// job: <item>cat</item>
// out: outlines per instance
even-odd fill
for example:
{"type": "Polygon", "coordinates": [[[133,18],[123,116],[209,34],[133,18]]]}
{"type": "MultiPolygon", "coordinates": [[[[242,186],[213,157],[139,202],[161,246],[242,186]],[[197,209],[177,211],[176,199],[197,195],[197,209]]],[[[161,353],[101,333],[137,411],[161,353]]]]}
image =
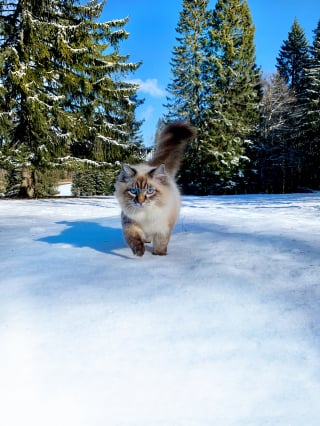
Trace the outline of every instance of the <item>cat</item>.
{"type": "Polygon", "coordinates": [[[121,218],[124,237],[134,255],[143,256],[145,252],[145,243],[153,243],[153,255],[166,255],[170,236],[179,214],[180,208],[180,193],[175,180],[175,176],[179,169],[187,141],[195,137],[195,130],[186,122],[180,121],[171,123],[164,127],[159,136],[154,155],[149,161],[136,165],[122,164],[122,168],[115,185],[115,195],[122,209],[121,218]]]}

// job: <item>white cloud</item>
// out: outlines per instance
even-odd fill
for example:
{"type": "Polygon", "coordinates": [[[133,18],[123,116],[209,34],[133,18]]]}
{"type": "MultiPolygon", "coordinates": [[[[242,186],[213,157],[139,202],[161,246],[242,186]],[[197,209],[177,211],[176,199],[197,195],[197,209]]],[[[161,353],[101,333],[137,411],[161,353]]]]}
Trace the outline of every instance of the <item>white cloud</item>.
{"type": "Polygon", "coordinates": [[[154,112],[154,107],[152,106],[148,106],[147,108],[142,111],[141,116],[142,114],[142,119],[147,120],[148,120],[153,116],[154,112]]]}
{"type": "Polygon", "coordinates": [[[148,94],[153,97],[164,97],[165,95],[165,91],[161,88],[159,87],[158,80],[154,78],[144,80],[140,79],[133,79],[128,82],[133,83],[139,85],[139,89],[140,91],[148,94]]]}

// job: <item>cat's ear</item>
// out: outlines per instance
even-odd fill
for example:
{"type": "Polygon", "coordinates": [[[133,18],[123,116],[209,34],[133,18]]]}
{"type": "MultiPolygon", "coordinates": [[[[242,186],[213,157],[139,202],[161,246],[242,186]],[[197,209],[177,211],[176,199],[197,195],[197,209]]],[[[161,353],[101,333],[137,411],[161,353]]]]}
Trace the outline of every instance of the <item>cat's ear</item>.
{"type": "Polygon", "coordinates": [[[121,180],[126,180],[127,178],[131,178],[137,174],[136,170],[128,164],[124,163],[123,162],[119,178],[121,180]]]}
{"type": "Polygon", "coordinates": [[[164,164],[162,164],[157,167],[151,170],[148,174],[153,178],[160,180],[161,182],[165,182],[167,177],[164,164]]]}

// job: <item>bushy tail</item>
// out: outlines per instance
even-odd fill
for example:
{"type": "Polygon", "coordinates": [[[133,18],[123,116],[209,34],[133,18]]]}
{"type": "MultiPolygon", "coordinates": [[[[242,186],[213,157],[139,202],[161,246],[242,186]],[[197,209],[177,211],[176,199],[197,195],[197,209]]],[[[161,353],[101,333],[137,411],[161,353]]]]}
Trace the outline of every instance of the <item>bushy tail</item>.
{"type": "Polygon", "coordinates": [[[185,148],[187,141],[195,137],[196,135],[194,128],[187,123],[182,121],[174,122],[164,127],[160,134],[159,138],[156,145],[156,149],[153,158],[147,162],[151,166],[158,166],[161,164],[165,165],[166,172],[174,176],[179,169],[185,148]]]}

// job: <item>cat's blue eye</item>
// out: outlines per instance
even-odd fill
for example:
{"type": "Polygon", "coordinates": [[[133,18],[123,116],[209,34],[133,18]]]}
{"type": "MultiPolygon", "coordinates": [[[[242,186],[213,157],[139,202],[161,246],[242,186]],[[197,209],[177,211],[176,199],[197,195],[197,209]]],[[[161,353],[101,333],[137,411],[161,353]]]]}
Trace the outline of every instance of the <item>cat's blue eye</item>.
{"type": "Polygon", "coordinates": [[[152,188],[148,188],[146,192],[147,192],[148,195],[150,195],[154,193],[154,189],[152,188]]]}
{"type": "Polygon", "coordinates": [[[131,194],[136,195],[138,191],[137,190],[136,188],[131,188],[129,191],[131,194]]]}

